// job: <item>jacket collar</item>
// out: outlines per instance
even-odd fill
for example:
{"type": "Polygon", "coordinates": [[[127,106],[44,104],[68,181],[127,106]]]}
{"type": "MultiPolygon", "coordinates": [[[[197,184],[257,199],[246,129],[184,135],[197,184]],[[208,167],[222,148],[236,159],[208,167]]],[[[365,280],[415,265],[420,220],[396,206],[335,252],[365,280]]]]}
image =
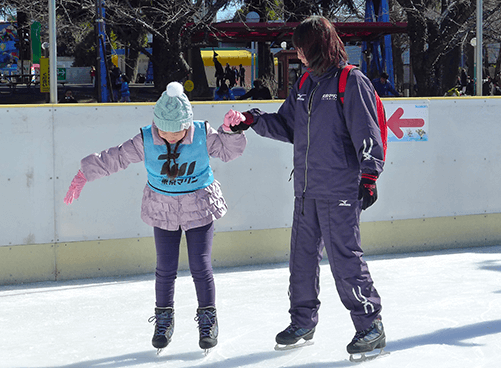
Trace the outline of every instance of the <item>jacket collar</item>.
{"type": "Polygon", "coordinates": [[[313,75],[310,71],[310,77],[312,78],[313,82],[317,83],[321,81],[329,79],[336,76],[338,73],[340,69],[340,67],[333,65],[331,65],[323,74],[319,75],[313,75]]]}

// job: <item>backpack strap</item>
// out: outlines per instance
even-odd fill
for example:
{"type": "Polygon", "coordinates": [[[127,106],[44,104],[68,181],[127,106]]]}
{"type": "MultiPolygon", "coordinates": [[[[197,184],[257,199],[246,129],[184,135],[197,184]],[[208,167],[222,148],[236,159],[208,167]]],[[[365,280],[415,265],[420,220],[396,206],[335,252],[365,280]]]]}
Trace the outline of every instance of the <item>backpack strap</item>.
{"type": "MultiPolygon", "coordinates": [[[[387,122],[384,107],[382,102],[376,91],[374,91],[376,99],[377,118],[378,116],[377,122],[379,126],[381,134],[381,138],[383,145],[383,154],[384,152],[383,161],[386,157],[387,143],[387,122]]],[[[357,67],[353,65],[347,65],[341,69],[338,84],[338,97],[342,107],[344,104],[344,94],[346,89],[347,79],[349,74],[352,69],[357,67]]]]}
{"type": "Polygon", "coordinates": [[[300,80],[299,87],[300,90],[302,87],[302,86],[306,80],[309,76],[309,72],[305,72],[302,76],[300,80]]]}
{"type": "Polygon", "coordinates": [[[346,65],[346,66],[342,68],[340,74],[338,84],[338,97],[342,103],[340,104],[344,104],[344,95],[346,88],[348,75],[351,70],[357,67],[353,65],[346,65]]]}

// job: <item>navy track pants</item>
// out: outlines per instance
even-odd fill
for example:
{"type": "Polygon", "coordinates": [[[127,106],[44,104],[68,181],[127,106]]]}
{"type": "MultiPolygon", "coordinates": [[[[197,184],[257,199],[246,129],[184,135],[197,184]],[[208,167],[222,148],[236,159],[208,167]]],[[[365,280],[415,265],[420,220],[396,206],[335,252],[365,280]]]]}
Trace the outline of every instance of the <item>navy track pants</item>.
{"type": "Polygon", "coordinates": [[[381,300],[373,284],[366,262],[362,258],[362,254],[359,223],[361,211],[361,202],[357,200],[325,200],[305,199],[296,197],[295,202],[291,240],[290,267],[290,279],[289,292],[291,321],[299,327],[314,328],[318,322],[318,311],[320,306],[319,293],[319,265],[325,248],[340,299],[346,308],[350,311],[352,320],[357,331],[361,331],[368,328],[381,311],[381,300]]]}

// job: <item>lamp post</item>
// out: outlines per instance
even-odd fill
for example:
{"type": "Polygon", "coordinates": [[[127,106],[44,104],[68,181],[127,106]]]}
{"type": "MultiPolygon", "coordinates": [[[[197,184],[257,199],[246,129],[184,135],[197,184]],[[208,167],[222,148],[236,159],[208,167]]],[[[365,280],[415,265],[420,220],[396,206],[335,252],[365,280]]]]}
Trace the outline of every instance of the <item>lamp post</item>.
{"type": "Polygon", "coordinates": [[[483,18],[482,14],[483,10],[483,5],[482,0],[477,0],[476,29],[476,47],[475,51],[476,59],[476,96],[482,96],[483,74],[483,42],[482,38],[483,18]]]}
{"type": "Polygon", "coordinates": [[[474,49],[474,72],[473,77],[475,81],[475,95],[478,95],[478,91],[477,78],[478,78],[477,74],[477,70],[479,69],[477,65],[477,40],[475,37],[470,40],[470,44],[474,49]]]}
{"type": "Polygon", "coordinates": [[[50,102],[53,104],[57,103],[57,53],[56,30],[56,9],[55,0],[49,0],[49,45],[50,43],[49,52],[49,69],[50,81],[49,79],[50,87],[50,102]]]}

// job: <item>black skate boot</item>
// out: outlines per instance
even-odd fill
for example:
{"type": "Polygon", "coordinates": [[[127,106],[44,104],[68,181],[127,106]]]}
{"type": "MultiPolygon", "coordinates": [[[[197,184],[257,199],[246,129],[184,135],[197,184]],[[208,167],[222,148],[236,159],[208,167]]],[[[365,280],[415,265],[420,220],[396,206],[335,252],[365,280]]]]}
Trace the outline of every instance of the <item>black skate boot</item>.
{"type": "Polygon", "coordinates": [[[151,322],[155,321],[155,329],[154,334],[152,340],[152,345],[159,350],[157,350],[157,354],[170,343],[173,334],[174,328],[174,312],[173,308],[155,308],[155,316],[150,317],[148,321],[151,322]]]}
{"type": "Polygon", "coordinates": [[[379,315],[372,323],[368,329],[356,333],[351,343],[347,346],[347,350],[350,355],[350,361],[355,362],[361,362],[374,359],[385,354],[383,350],[386,345],[386,338],[381,318],[379,315]],[[371,352],[375,349],[380,349],[379,354],[367,356],[365,353],[371,352]],[[361,358],[355,358],[353,354],[361,354],[361,358]]]}
{"type": "Polygon", "coordinates": [[[215,307],[205,307],[203,308],[197,308],[197,314],[195,319],[198,323],[199,333],[200,338],[199,343],[200,348],[204,349],[204,353],[207,355],[211,348],[217,345],[218,329],[218,323],[217,318],[216,311],[215,307]]]}
{"type": "Polygon", "coordinates": [[[285,330],[276,335],[276,339],[277,345],[275,346],[275,350],[287,350],[292,348],[301,347],[305,345],[310,345],[313,343],[311,341],[315,332],[315,328],[311,329],[301,328],[292,323],[285,329],[285,330]],[[304,343],[295,345],[300,339],[304,339],[304,343]]]}

